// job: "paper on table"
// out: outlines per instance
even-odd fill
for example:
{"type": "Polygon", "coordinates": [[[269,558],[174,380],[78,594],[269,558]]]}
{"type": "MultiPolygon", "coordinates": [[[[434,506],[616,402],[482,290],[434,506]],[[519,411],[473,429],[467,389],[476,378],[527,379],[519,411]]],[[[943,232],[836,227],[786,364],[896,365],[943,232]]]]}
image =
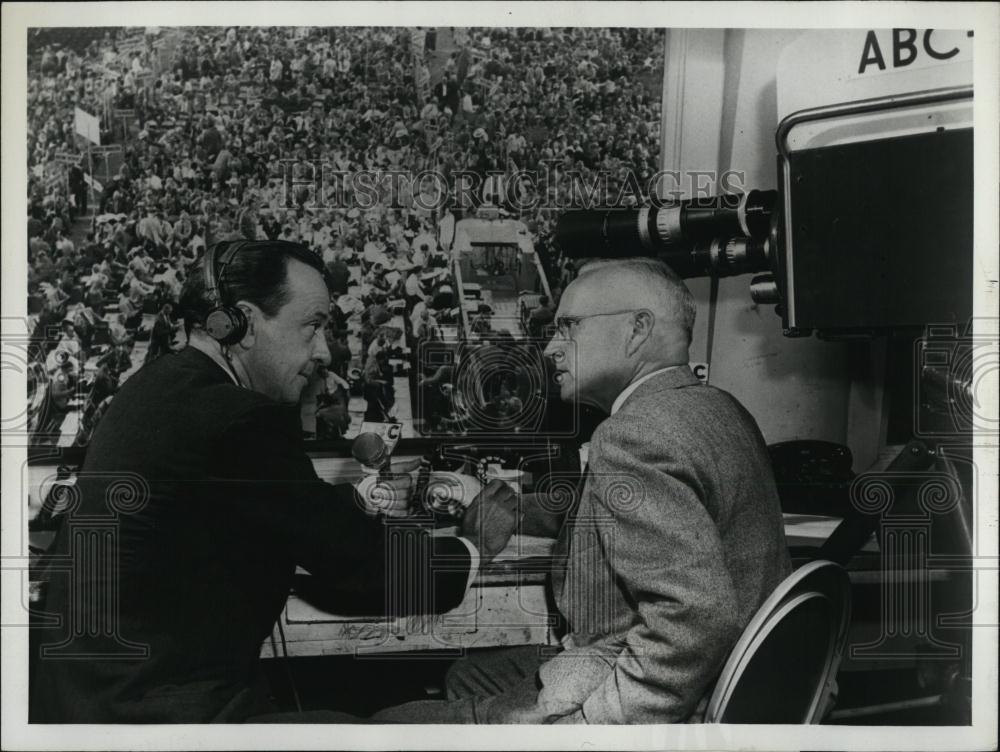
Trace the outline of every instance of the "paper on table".
{"type": "Polygon", "coordinates": [[[492,562],[513,561],[535,557],[541,557],[550,556],[556,539],[544,537],[525,535],[513,535],[507,546],[494,558],[492,562]]]}
{"type": "MultiPolygon", "coordinates": [[[[549,556],[555,543],[555,539],[535,536],[514,534],[506,547],[493,559],[493,563],[505,561],[515,561],[535,557],[549,556]]],[[[458,527],[439,528],[434,531],[434,535],[458,535],[458,527]]]]}

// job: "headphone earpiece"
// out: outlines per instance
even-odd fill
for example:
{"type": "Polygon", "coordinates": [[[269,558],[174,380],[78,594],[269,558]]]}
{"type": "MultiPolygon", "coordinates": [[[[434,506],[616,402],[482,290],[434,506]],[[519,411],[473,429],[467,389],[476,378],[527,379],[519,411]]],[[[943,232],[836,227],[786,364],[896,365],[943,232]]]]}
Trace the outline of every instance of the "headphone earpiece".
{"type": "Polygon", "coordinates": [[[221,283],[225,268],[242,247],[248,245],[248,241],[225,241],[214,245],[207,250],[204,263],[204,280],[207,295],[213,305],[205,317],[204,328],[209,335],[223,345],[233,345],[241,341],[247,333],[249,323],[245,312],[236,306],[225,303],[220,291],[221,283]],[[217,263],[216,258],[221,248],[223,254],[217,263]],[[216,269],[217,265],[222,268],[217,274],[216,269]]]}
{"type": "Polygon", "coordinates": [[[217,306],[208,313],[205,320],[204,328],[209,335],[224,345],[233,345],[241,341],[246,334],[248,327],[248,319],[241,308],[229,306],[217,306]]]}

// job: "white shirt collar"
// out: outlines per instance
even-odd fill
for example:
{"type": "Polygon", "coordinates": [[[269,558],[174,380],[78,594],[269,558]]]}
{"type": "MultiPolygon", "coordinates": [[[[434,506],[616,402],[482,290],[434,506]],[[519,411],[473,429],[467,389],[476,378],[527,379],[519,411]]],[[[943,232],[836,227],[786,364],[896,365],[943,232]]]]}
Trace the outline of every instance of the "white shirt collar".
{"type": "Polygon", "coordinates": [[[610,415],[615,415],[620,409],[629,396],[641,385],[654,377],[669,371],[681,367],[678,365],[665,367],[652,372],[630,383],[618,396],[613,403],[611,408],[610,415]]]}

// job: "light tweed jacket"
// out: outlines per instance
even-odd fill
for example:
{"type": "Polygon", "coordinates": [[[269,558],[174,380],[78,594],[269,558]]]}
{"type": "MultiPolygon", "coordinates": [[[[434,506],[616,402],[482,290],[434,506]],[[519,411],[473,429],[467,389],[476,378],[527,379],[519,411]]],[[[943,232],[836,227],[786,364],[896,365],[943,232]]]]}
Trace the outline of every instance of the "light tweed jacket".
{"type": "Polygon", "coordinates": [[[541,665],[536,722],[661,723],[692,720],[745,624],[790,569],[779,502],[764,440],[753,418],[729,393],[701,384],[686,366],[663,373],[642,384],[593,434],[589,454],[589,468],[577,510],[561,533],[557,548],[569,552],[565,569],[553,571],[553,588],[558,608],[568,623],[567,649],[541,665]]]}

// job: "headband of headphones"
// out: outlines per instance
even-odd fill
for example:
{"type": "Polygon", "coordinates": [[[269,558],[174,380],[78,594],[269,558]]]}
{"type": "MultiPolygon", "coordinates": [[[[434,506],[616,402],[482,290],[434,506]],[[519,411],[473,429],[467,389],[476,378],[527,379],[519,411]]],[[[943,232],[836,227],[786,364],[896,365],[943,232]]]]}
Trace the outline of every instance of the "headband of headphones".
{"type": "Polygon", "coordinates": [[[262,247],[297,259],[312,266],[326,276],[326,272],[315,253],[305,245],[288,241],[276,240],[228,240],[218,242],[207,249],[203,266],[205,292],[213,306],[221,306],[226,304],[223,298],[223,283],[225,270],[239,252],[244,249],[262,247]]]}
{"type": "Polygon", "coordinates": [[[206,252],[203,268],[205,292],[213,307],[222,306],[222,296],[220,290],[222,276],[226,266],[238,252],[249,241],[222,241],[211,246],[206,252]],[[216,257],[221,249],[222,253],[217,261],[216,257]]]}
{"type": "Polygon", "coordinates": [[[205,293],[211,307],[205,318],[204,326],[209,335],[224,345],[232,345],[240,341],[247,332],[248,322],[244,312],[233,303],[225,300],[223,281],[226,268],[240,251],[252,247],[270,249],[277,253],[293,257],[316,268],[326,277],[325,269],[317,256],[307,246],[286,241],[270,240],[237,240],[216,242],[206,251],[203,266],[205,293]]]}

